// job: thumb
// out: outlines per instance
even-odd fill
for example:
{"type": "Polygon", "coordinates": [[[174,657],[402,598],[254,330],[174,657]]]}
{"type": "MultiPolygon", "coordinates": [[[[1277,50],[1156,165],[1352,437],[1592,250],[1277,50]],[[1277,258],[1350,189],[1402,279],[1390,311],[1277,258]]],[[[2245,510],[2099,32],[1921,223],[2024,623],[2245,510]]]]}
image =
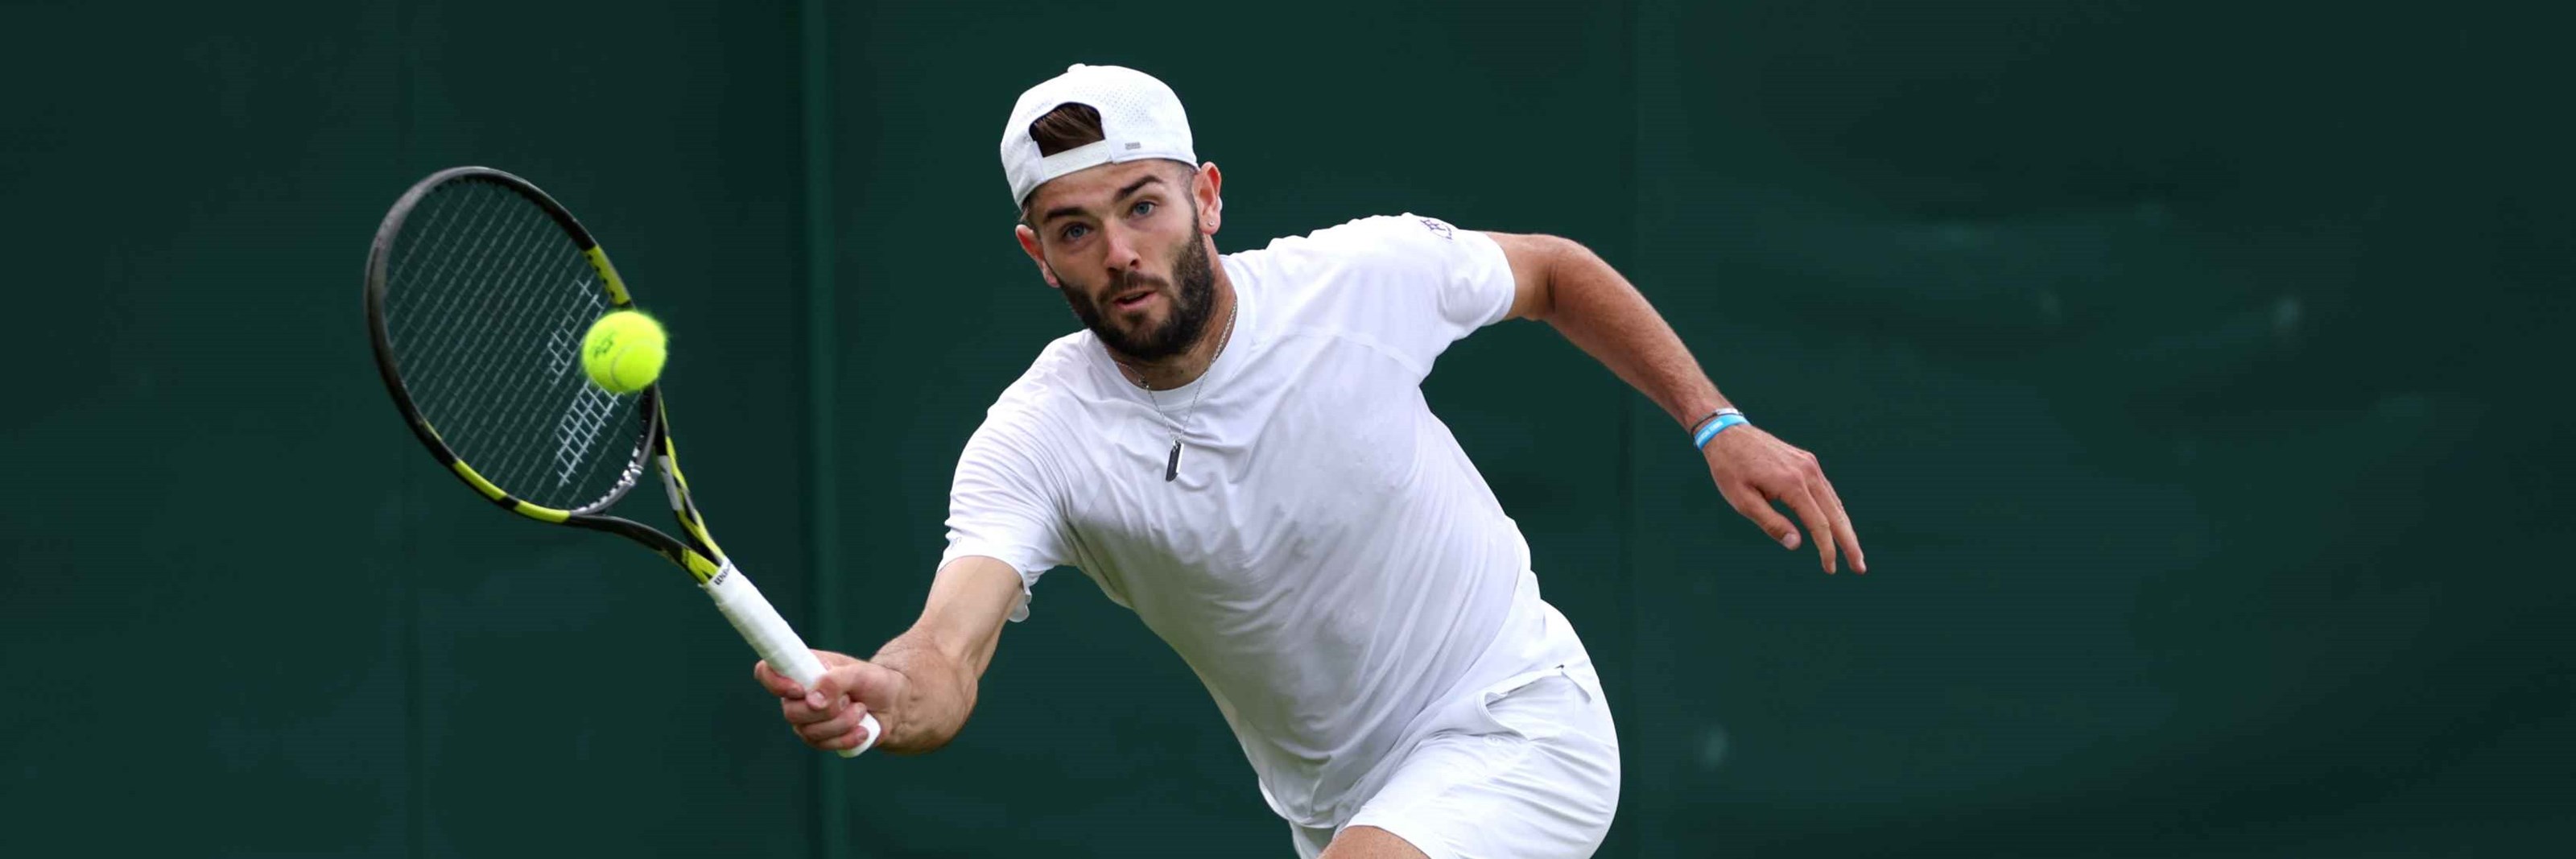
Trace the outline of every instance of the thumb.
{"type": "Polygon", "coordinates": [[[1748,486],[1723,487],[1721,493],[1735,510],[1751,521],[1772,539],[1787,549],[1795,550],[1801,542],[1800,535],[1788,518],[1779,513],[1760,492],[1748,486]]]}
{"type": "Polygon", "coordinates": [[[904,680],[903,675],[892,669],[869,662],[858,662],[848,667],[855,669],[852,673],[846,690],[852,700],[868,706],[872,710],[879,709],[877,705],[891,702],[896,696],[896,688],[904,680]]]}
{"type": "Polygon", "coordinates": [[[865,661],[855,661],[829,669],[814,684],[814,693],[820,696],[823,703],[812,705],[819,708],[829,706],[845,695],[850,701],[863,703],[883,699],[891,671],[865,661]]]}

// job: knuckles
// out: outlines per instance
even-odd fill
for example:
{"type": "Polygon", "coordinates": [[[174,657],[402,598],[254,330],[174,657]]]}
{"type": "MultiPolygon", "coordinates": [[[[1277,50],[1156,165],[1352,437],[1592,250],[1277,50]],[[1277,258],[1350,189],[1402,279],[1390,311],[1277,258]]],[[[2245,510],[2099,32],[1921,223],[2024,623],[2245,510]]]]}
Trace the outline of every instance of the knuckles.
{"type": "Polygon", "coordinates": [[[806,725],[819,723],[836,718],[849,710],[847,706],[839,706],[818,710],[806,705],[800,700],[782,702],[782,715],[793,724],[806,725]]]}

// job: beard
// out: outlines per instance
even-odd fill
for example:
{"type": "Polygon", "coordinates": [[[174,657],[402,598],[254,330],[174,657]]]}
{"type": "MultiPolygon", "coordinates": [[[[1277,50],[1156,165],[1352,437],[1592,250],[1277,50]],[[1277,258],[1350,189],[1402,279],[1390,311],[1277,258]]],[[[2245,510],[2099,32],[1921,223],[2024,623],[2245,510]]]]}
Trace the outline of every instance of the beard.
{"type": "Polygon", "coordinates": [[[1214,309],[1213,268],[1203,239],[1195,235],[1174,255],[1172,268],[1178,285],[1131,271],[1122,273],[1097,292],[1069,284],[1060,290],[1076,317],[1112,351],[1137,361],[1152,362],[1178,355],[1193,347],[1205,336],[1214,309]],[[1159,323],[1130,328],[1108,322],[1095,295],[1116,295],[1141,287],[1155,287],[1166,295],[1170,306],[1168,315],[1159,323]]]}

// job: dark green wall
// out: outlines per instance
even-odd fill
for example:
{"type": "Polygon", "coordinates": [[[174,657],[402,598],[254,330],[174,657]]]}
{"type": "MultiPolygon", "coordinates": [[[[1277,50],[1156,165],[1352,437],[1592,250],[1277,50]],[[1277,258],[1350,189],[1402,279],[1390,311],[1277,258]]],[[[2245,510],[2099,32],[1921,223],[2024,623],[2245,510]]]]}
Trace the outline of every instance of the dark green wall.
{"type": "Polygon", "coordinates": [[[1639,438],[1635,547],[1640,593],[1669,595],[1639,631],[1636,672],[1661,678],[1627,724],[1675,753],[1632,756],[1630,821],[1674,845],[1733,844],[1760,855],[2484,855],[2567,836],[2575,592],[2553,547],[2569,533],[2570,416],[2548,343],[2570,320],[2568,125],[2532,102],[2569,70],[2533,34],[2548,23],[2461,9],[2376,4],[2300,9],[2221,4],[1986,4],[1936,10],[1834,2],[1649,10],[1639,46],[1641,218],[1633,264],[1748,410],[1819,452],[1872,540],[1869,580],[1797,575],[1739,531],[1688,527],[1726,513],[1659,431],[1639,438]]]}
{"type": "Polygon", "coordinates": [[[686,322],[670,383],[693,468],[722,539],[784,604],[799,605],[806,578],[800,534],[799,180],[794,20],[784,12],[497,3],[369,3],[215,8],[6,7],[0,65],[10,84],[0,196],[7,201],[16,323],[7,354],[21,397],[5,419],[5,578],[0,578],[0,855],[514,855],[544,852],[803,853],[810,840],[809,755],[789,742],[748,682],[749,653],[675,570],[615,540],[531,527],[474,503],[402,434],[368,361],[357,287],[374,222],[408,183],[443,165],[484,162],[530,175],[588,220],[654,308],[686,322]]]}
{"type": "Polygon", "coordinates": [[[1040,586],[1033,621],[1010,628],[968,733],[938,755],[843,762],[803,752],[746,677],[749,652],[669,567],[610,538],[531,527],[472,502],[400,430],[367,361],[356,295],[366,239],[394,195],[436,167],[480,162],[526,174],[579,212],[680,340],[668,386],[692,474],[724,543],[822,647],[866,651],[907,624],[927,590],[953,456],[993,395],[1071,321],[1017,252],[993,146],[1013,95],[1074,61],[1129,63],[1172,82],[1227,182],[1227,251],[1368,214],[1414,210],[1478,228],[1558,232],[1587,242],[1646,289],[1724,388],[1765,426],[1820,454],[1868,540],[1873,575],[1824,577],[1728,511],[1667,419],[1541,325],[1503,325],[1449,352],[1429,394],[1531,538],[1546,594],[1583,630],[1613,694],[1626,760],[1624,805],[1604,856],[2045,856],[2514,855],[2570,837],[2576,590],[2554,548],[2570,531],[2570,418],[2552,349],[2576,302],[2558,22],[2477,7],[2254,8],[2222,3],[1305,4],[1292,10],[1146,4],[429,4],[371,0],[220,9],[0,5],[0,187],[17,335],[0,341],[17,393],[0,458],[0,855],[1039,854],[1286,853],[1230,735],[1185,666],[1071,570],[1040,586]]]}

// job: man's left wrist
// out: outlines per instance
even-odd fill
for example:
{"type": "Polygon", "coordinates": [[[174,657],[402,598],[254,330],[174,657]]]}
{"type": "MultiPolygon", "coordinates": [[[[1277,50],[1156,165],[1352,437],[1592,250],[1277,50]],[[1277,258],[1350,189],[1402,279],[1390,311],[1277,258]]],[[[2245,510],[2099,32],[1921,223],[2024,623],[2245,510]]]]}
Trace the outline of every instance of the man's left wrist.
{"type": "Polygon", "coordinates": [[[1719,434],[1736,426],[1746,425],[1748,422],[1740,410],[1730,406],[1715,409],[1693,427],[1692,433],[1694,447],[1703,450],[1719,434]]]}

